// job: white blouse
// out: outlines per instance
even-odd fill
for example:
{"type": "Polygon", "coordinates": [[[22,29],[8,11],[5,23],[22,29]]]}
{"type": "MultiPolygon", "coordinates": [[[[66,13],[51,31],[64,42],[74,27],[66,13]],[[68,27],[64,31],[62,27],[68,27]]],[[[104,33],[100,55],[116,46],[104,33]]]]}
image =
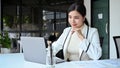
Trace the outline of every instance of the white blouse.
{"type": "MultiPolygon", "coordinates": [[[[79,59],[81,55],[81,51],[82,52],[87,50],[87,52],[86,52],[89,57],[94,60],[96,60],[100,58],[102,54],[102,50],[100,44],[98,30],[95,28],[93,28],[89,27],[89,31],[87,39],[86,38],[82,40],[80,44],[78,42],[79,48],[79,59]],[[88,49],[89,42],[90,44],[89,48],[88,49]]],[[[66,27],[68,28],[65,28],[63,32],[60,37],[59,37],[57,41],[56,41],[52,44],[53,48],[54,54],[57,54],[59,51],[60,50],[63,48],[64,58],[64,60],[67,60],[68,55],[69,56],[67,52],[67,50],[69,42],[71,35],[71,27],[66,27]],[[67,36],[67,40],[66,38],[67,36]]],[[[85,36],[83,37],[86,37],[87,31],[87,27],[89,26],[85,25],[84,25],[82,30],[81,30],[83,35],[85,36]]]]}
{"type": "Polygon", "coordinates": [[[68,59],[71,61],[76,61],[80,60],[79,55],[79,45],[81,41],[78,36],[76,32],[74,32],[71,36],[68,46],[67,50],[68,54],[68,59]]]}

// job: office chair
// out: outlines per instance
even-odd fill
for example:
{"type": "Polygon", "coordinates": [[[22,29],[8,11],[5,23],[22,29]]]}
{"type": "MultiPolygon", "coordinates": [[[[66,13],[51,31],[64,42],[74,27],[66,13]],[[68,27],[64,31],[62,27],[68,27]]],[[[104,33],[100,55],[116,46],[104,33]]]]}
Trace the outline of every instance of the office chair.
{"type": "Polygon", "coordinates": [[[120,36],[113,36],[114,42],[116,47],[117,57],[118,58],[120,58],[120,36]]]}
{"type": "Polygon", "coordinates": [[[104,37],[100,37],[100,45],[102,48],[104,37]]]}

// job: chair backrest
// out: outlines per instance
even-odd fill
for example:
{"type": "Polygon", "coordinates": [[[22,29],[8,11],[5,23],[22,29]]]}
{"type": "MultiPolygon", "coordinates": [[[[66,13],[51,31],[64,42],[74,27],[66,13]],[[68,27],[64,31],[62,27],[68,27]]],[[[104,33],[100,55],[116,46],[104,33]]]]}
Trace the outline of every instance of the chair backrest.
{"type": "Polygon", "coordinates": [[[102,47],[104,39],[104,37],[100,37],[100,43],[101,47],[102,47]]]}
{"type": "Polygon", "coordinates": [[[120,58],[120,36],[113,36],[114,41],[115,43],[117,55],[117,58],[120,58]]]}

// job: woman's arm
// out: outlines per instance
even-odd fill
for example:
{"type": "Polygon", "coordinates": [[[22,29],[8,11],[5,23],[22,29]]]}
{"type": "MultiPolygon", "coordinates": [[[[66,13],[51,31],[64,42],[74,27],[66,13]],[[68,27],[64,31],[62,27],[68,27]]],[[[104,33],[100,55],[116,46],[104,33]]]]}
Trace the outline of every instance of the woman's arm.
{"type": "Polygon", "coordinates": [[[70,29],[70,26],[69,28],[65,28],[63,31],[63,32],[57,40],[58,41],[53,42],[53,45],[52,43],[53,49],[55,54],[60,50],[63,48],[63,44],[70,29]]]}
{"type": "Polygon", "coordinates": [[[102,50],[100,46],[99,35],[97,29],[93,29],[94,28],[90,29],[89,34],[88,34],[88,38],[83,40],[82,40],[82,43],[80,44],[80,48],[83,50],[86,51],[87,54],[88,54],[88,55],[91,59],[96,60],[99,59],[101,56],[102,55],[102,50]],[[89,44],[90,44],[90,45],[89,44]],[[89,47],[89,48],[88,48],[89,47]],[[88,50],[87,50],[88,49],[88,50]]]}

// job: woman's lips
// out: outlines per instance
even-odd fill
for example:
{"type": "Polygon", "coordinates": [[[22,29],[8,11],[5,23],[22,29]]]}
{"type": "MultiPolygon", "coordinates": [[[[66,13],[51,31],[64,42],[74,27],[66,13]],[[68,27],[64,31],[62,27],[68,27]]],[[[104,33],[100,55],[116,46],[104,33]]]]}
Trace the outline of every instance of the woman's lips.
{"type": "Polygon", "coordinates": [[[76,26],[78,24],[73,24],[71,25],[76,26]]]}

